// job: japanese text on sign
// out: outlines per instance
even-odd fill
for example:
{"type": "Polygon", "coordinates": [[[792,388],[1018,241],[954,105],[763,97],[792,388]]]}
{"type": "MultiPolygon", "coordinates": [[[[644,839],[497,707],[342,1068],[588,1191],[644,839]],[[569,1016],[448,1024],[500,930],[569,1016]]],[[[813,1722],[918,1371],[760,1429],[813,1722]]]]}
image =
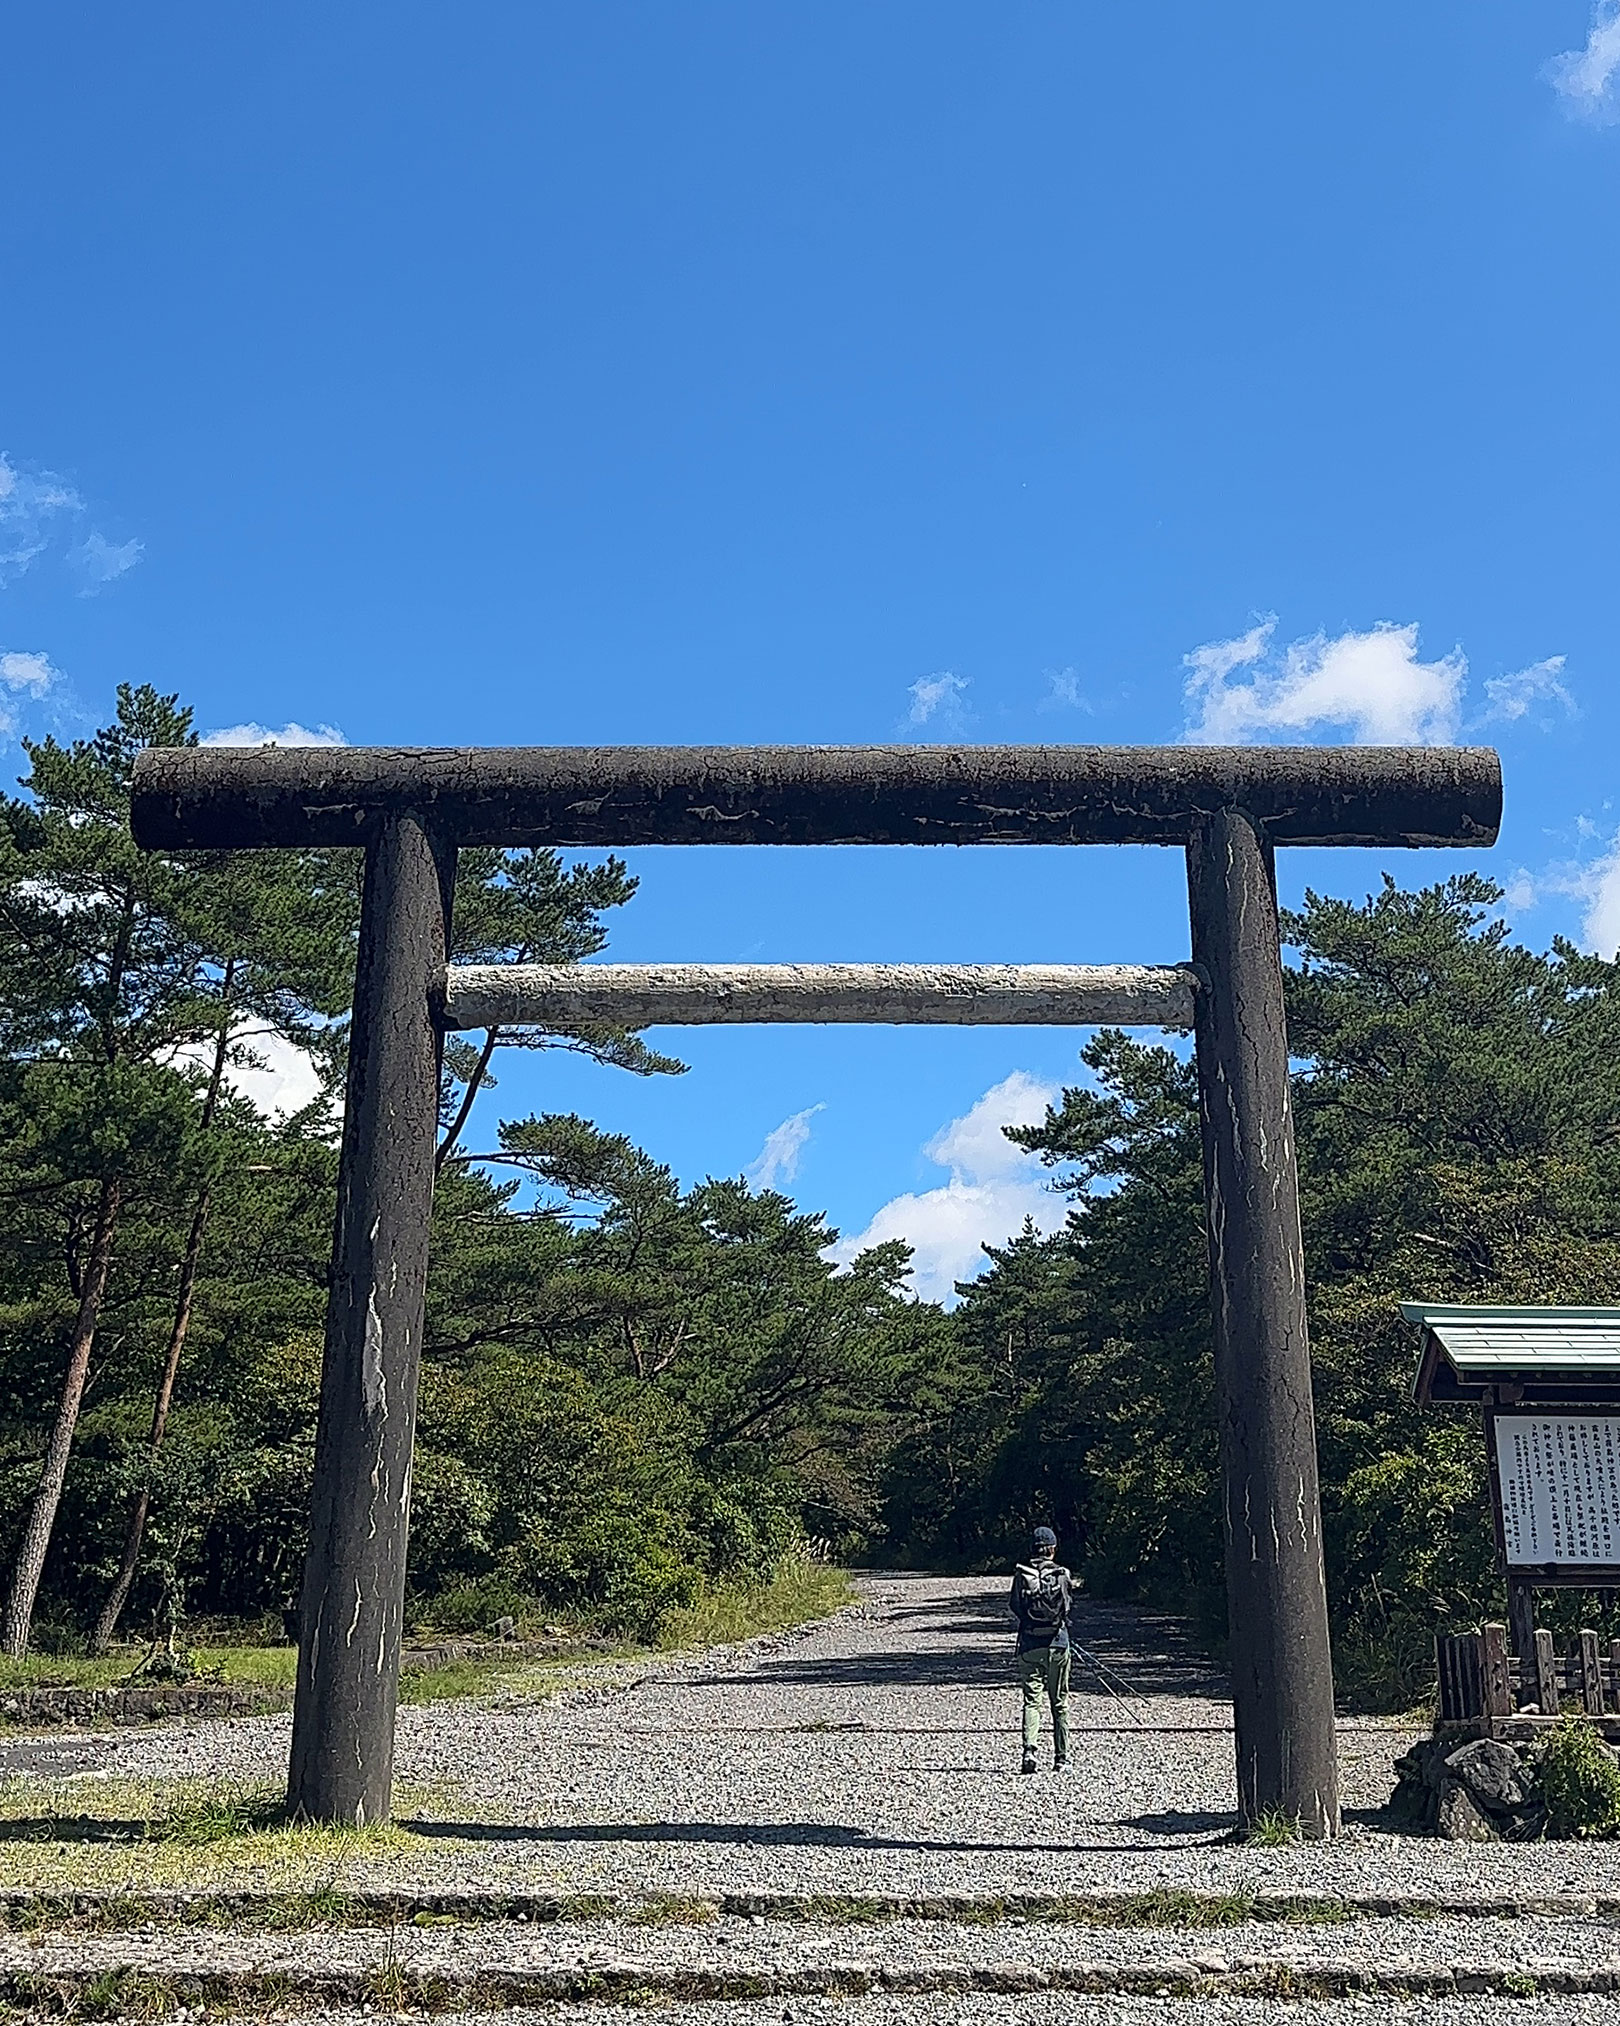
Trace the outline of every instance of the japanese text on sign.
{"type": "Polygon", "coordinates": [[[1503,1414],[1494,1423],[1506,1562],[1511,1566],[1620,1564],[1620,1416],[1503,1414]]]}

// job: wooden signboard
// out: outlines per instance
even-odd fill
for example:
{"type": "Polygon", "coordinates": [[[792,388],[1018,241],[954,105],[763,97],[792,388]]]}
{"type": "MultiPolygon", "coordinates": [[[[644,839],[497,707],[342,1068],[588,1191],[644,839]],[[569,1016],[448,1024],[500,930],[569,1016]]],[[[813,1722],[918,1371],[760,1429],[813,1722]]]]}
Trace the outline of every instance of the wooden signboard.
{"type": "Polygon", "coordinates": [[[1620,1411],[1504,1407],[1489,1410],[1487,1435],[1499,1557],[1509,1574],[1539,1586],[1568,1585],[1598,1588],[1620,1585],[1620,1411]]]}

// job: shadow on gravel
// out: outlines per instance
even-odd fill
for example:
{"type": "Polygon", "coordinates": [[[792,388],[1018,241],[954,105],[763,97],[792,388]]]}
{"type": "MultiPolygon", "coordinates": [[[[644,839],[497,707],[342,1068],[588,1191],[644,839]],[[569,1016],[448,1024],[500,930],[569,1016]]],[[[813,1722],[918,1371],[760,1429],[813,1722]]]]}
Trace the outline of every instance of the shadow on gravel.
{"type": "Polygon", "coordinates": [[[1223,1830],[1229,1832],[1235,1831],[1237,1825],[1235,1811],[1202,1811],[1166,1810],[1123,1818],[1121,1826],[1138,1829],[1151,1834],[1182,1836],[1223,1830]]]}
{"type": "MultiPolygon", "coordinates": [[[[993,1591],[889,1609],[880,1621],[925,1645],[834,1656],[786,1655],[759,1661],[758,1678],[775,1686],[825,1686],[849,1688],[919,1687],[1007,1690],[1013,1683],[1013,1622],[999,1586],[993,1591]]],[[[1157,1695],[1199,1700],[1226,1700],[1226,1683],[1174,1619],[1079,1598],[1073,1620],[1075,1638],[1107,1667],[1115,1686],[1106,1688],[1076,1655],[1073,1685],[1083,1691],[1115,1695],[1126,1686],[1145,1703],[1157,1695]]],[[[736,1685],[736,1676],[703,1677],[693,1685],[736,1685]]]]}
{"type": "Polygon", "coordinates": [[[0,1842],[77,1843],[131,1843],[149,1840],[153,1825],[148,1821],[82,1816],[78,1817],[19,1817],[0,1820],[0,1842]]]}
{"type": "MultiPolygon", "coordinates": [[[[549,1843],[710,1844],[741,1846],[818,1846],[877,1852],[899,1851],[997,1855],[1017,1854],[1114,1853],[1132,1847],[1119,1841],[1071,1841],[1044,1843],[1018,1838],[1000,1842],[884,1837],[843,1825],[820,1823],[603,1823],[563,1824],[441,1823],[416,1818],[397,1822],[398,1829],[432,1839],[479,1841],[531,1841],[549,1843]]],[[[1229,1840],[1231,1817],[1225,1817],[1226,1834],[1201,1840],[1215,1842],[1229,1840]]]]}

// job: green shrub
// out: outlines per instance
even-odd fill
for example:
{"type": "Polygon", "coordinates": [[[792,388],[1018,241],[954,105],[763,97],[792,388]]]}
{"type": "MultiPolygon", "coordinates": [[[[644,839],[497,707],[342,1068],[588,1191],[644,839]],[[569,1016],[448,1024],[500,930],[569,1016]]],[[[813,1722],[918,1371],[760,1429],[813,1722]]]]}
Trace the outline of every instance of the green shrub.
{"type": "Polygon", "coordinates": [[[1620,1766],[1588,1722],[1566,1717],[1543,1751],[1536,1771],[1547,1809],[1549,1834],[1559,1838],[1604,1838],[1620,1834],[1620,1766]]]}
{"type": "Polygon", "coordinates": [[[501,1576],[490,1576],[452,1586],[419,1607],[422,1618],[436,1630],[450,1633],[471,1634],[488,1632],[500,1618],[508,1616],[522,1623],[534,1616],[534,1600],[501,1576]]]}

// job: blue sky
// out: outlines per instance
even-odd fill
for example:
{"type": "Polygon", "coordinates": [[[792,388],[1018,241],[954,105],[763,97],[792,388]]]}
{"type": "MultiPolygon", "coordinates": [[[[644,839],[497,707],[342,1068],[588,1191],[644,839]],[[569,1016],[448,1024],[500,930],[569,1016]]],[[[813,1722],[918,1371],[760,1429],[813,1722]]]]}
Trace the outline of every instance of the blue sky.
{"type": "MultiPolygon", "coordinates": [[[[1504,752],[1508,817],[1492,854],[1287,854],[1282,881],[1361,895],[1386,866],[1410,882],[1480,863],[1508,884],[1521,933],[1620,944],[1615,658],[1620,618],[1620,12],[1611,0],[1366,0],[1358,7],[1010,4],[376,4],[248,10],[158,3],[25,9],[7,27],[7,196],[0,223],[0,729],[87,728],[123,679],[179,689],[206,728],[328,726],[353,743],[1488,738],[1504,752]]],[[[1043,1197],[996,1130],[1075,1076],[1077,1036],[1029,1031],[758,1030],[681,1035],[689,1076],[650,1085],[558,1060],[507,1059],[500,1108],[575,1107],[636,1136],[688,1178],[755,1167],[856,1232],[910,1232],[930,1292],[1043,1197]]],[[[612,946],[623,959],[1175,959],[1187,950],[1180,858],[1156,851],[780,852],[637,853],[643,885],[612,946]]]]}

